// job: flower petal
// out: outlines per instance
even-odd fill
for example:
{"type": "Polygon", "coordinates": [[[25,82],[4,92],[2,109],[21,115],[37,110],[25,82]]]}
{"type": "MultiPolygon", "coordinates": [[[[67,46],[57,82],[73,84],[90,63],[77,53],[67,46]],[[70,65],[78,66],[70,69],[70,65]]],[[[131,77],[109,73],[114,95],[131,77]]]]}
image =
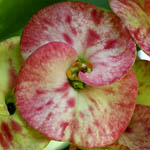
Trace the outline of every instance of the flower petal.
{"type": "Polygon", "coordinates": [[[8,91],[12,90],[14,87],[16,82],[17,74],[21,66],[23,61],[21,55],[19,46],[20,40],[20,38],[18,37],[14,37],[0,43],[0,114],[7,115],[8,115],[8,112],[5,103],[5,97],[8,91]]]}
{"type": "Polygon", "coordinates": [[[97,7],[91,4],[80,2],[65,2],[49,6],[45,8],[40,11],[35,15],[33,17],[27,25],[24,30],[21,41],[21,47],[24,58],[26,58],[34,51],[38,48],[46,43],[53,41],[58,41],[67,43],[73,47],[77,52],[79,57],[89,60],[93,65],[93,72],[89,74],[81,72],[79,76],[83,82],[93,85],[105,85],[114,82],[122,77],[128,70],[132,66],[136,56],[136,49],[135,44],[131,38],[127,30],[120,20],[117,16],[110,12],[105,12],[101,10],[97,7]]]}
{"type": "MultiPolygon", "coordinates": [[[[83,148],[83,150],[131,150],[126,146],[118,144],[113,144],[105,147],[99,148],[83,148]]],[[[78,149],[75,145],[71,145],[69,148],[69,150],[78,150],[78,149]]]]}
{"type": "Polygon", "coordinates": [[[137,103],[139,104],[150,105],[150,100],[149,96],[150,92],[150,63],[149,61],[141,60],[136,60],[136,61],[133,68],[134,68],[134,71],[136,75],[138,82],[138,94],[137,103]]]}
{"type": "Polygon", "coordinates": [[[119,140],[119,143],[127,146],[133,150],[149,150],[150,148],[150,106],[138,105],[136,105],[135,111],[131,121],[128,127],[124,133],[122,135],[119,140]]]}
{"type": "Polygon", "coordinates": [[[141,4],[137,1],[139,0],[110,0],[110,4],[112,9],[124,22],[129,31],[132,36],[136,41],[139,46],[149,55],[150,55],[150,15],[149,17],[150,9],[150,2],[149,0],[145,0],[145,7],[143,8],[141,4]]]}
{"type": "Polygon", "coordinates": [[[131,150],[129,148],[123,145],[116,144],[116,145],[107,146],[107,147],[99,149],[100,150],[131,150]]]}
{"type": "Polygon", "coordinates": [[[42,133],[52,139],[57,140],[70,141],[82,147],[101,147],[112,143],[120,136],[127,126],[133,113],[136,102],[137,92],[137,83],[136,78],[132,70],[119,81],[104,87],[100,87],[86,86],[84,90],[80,91],[76,91],[70,86],[66,76],[66,72],[70,64],[76,59],[77,55],[74,49],[64,43],[56,42],[52,42],[38,49],[28,58],[20,72],[17,85],[15,91],[15,96],[17,105],[22,116],[31,126],[37,129],[42,133]]]}
{"type": "Polygon", "coordinates": [[[47,144],[48,146],[49,139],[48,139],[42,135],[37,131],[36,131],[25,123],[19,116],[18,113],[15,113],[15,115],[9,116],[4,116],[0,115],[0,150],[33,150],[31,149],[38,150],[42,150],[47,144]]]}

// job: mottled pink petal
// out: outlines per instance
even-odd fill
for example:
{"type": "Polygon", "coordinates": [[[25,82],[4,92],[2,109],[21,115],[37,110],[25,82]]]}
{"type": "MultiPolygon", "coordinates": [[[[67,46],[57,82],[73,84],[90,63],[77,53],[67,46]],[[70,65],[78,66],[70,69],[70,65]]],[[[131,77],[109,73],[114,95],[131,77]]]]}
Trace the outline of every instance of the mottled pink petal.
{"type": "Polygon", "coordinates": [[[94,150],[131,150],[126,146],[118,144],[114,144],[114,145],[107,146],[103,148],[97,149],[94,150]]]}
{"type": "Polygon", "coordinates": [[[130,120],[133,113],[136,102],[137,92],[137,83],[136,78],[132,70],[131,70],[120,80],[108,86],[100,87],[96,87],[87,85],[84,90],[78,91],[74,90],[70,85],[66,76],[66,72],[71,63],[75,61],[77,56],[75,50],[68,45],[58,42],[52,42],[38,49],[28,58],[20,72],[17,85],[15,91],[15,96],[17,105],[22,116],[31,126],[37,129],[42,133],[52,139],[72,142],[81,147],[101,147],[113,143],[122,133],[126,128],[130,120]]]}
{"type": "Polygon", "coordinates": [[[134,71],[136,75],[138,82],[138,94],[137,103],[139,104],[150,105],[150,94],[149,96],[150,92],[150,63],[149,61],[141,60],[136,60],[136,61],[133,68],[134,68],[134,71]]]}
{"type": "Polygon", "coordinates": [[[141,48],[142,49],[149,55],[150,55],[150,15],[149,17],[150,9],[150,1],[148,0],[145,1],[145,7],[142,7],[138,0],[109,0],[110,2],[111,7],[114,12],[123,20],[130,33],[137,43],[141,48]]]}
{"type": "Polygon", "coordinates": [[[150,106],[138,105],[136,105],[135,111],[131,121],[127,129],[126,130],[119,139],[119,143],[127,146],[132,150],[150,150],[150,106]]]}
{"type": "Polygon", "coordinates": [[[65,2],[49,6],[45,8],[40,11],[35,15],[33,17],[27,25],[24,30],[21,41],[21,47],[24,58],[26,58],[34,51],[38,48],[46,43],[53,41],[59,41],[67,43],[73,47],[77,51],[78,57],[88,60],[93,64],[93,72],[89,74],[81,72],[79,75],[81,80],[87,84],[96,85],[104,85],[112,83],[121,78],[127,71],[132,65],[135,59],[136,55],[136,49],[135,44],[129,35],[128,31],[117,16],[109,12],[105,12],[101,10],[97,7],[91,4],[80,2],[65,2]]]}

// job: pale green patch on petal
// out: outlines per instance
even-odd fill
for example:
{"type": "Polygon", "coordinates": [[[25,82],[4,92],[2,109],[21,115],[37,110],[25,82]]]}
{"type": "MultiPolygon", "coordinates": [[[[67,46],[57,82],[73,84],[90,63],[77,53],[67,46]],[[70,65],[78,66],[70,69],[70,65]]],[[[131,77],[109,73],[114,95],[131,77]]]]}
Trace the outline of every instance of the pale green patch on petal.
{"type": "Polygon", "coordinates": [[[14,88],[16,80],[17,74],[18,73],[21,66],[23,62],[23,60],[21,56],[19,44],[20,42],[20,37],[14,37],[0,43],[0,111],[1,109],[0,114],[3,115],[8,115],[8,112],[5,103],[5,97],[7,93],[8,92],[12,90],[12,88],[14,88]]]}
{"type": "Polygon", "coordinates": [[[17,112],[14,115],[10,116],[0,116],[0,150],[41,150],[45,147],[46,147],[49,141],[49,140],[37,131],[32,128],[23,121],[17,112]]]}
{"type": "Polygon", "coordinates": [[[150,63],[149,61],[141,60],[136,60],[136,61],[133,68],[134,68],[134,71],[136,75],[138,82],[138,93],[137,104],[150,105],[150,100],[149,96],[150,92],[150,63]]]}

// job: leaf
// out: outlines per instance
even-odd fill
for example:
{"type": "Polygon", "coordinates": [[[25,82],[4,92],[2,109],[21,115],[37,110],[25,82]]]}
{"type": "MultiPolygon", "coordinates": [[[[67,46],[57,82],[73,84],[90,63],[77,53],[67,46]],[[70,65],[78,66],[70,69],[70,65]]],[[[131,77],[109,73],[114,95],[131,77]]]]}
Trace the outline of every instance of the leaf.
{"type": "Polygon", "coordinates": [[[138,93],[137,104],[150,105],[150,100],[149,96],[150,90],[150,63],[149,61],[141,60],[136,60],[134,66],[133,65],[134,71],[135,72],[138,82],[138,93]]]}
{"type": "Polygon", "coordinates": [[[6,0],[1,0],[0,3],[0,41],[4,40],[7,38],[12,37],[10,36],[20,35],[26,23],[27,23],[34,13],[35,13],[40,9],[47,6],[48,5],[58,2],[60,2],[63,0],[36,0],[36,3],[35,0],[12,0],[14,1],[6,0]]]}

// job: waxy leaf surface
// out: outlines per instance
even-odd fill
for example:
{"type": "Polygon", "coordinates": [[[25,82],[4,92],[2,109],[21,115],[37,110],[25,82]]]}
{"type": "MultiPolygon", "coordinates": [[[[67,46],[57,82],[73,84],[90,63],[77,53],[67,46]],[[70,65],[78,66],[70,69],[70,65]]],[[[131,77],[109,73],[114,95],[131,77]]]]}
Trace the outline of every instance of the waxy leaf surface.
{"type": "Polygon", "coordinates": [[[132,70],[131,70],[120,80],[113,84],[102,87],[98,87],[86,85],[85,90],[77,91],[71,87],[66,76],[66,72],[68,68],[77,58],[77,54],[75,50],[67,44],[60,42],[52,42],[45,45],[34,52],[26,61],[19,74],[15,94],[16,101],[19,111],[24,119],[33,127],[37,129],[42,133],[52,139],[57,140],[69,141],[74,143],[80,147],[101,147],[113,143],[122,133],[126,128],[130,120],[133,113],[136,102],[137,92],[137,83],[136,78],[132,70]]]}
{"type": "Polygon", "coordinates": [[[119,143],[127,146],[132,150],[149,150],[150,148],[150,106],[138,105],[140,104],[136,105],[135,111],[131,121],[128,127],[124,133],[123,133],[119,139],[119,143]]]}
{"type": "Polygon", "coordinates": [[[137,104],[150,105],[150,63],[149,61],[141,60],[136,60],[136,61],[133,68],[134,68],[134,71],[136,75],[138,82],[138,93],[137,104]]]}
{"type": "Polygon", "coordinates": [[[129,31],[132,36],[135,40],[139,46],[143,50],[149,55],[150,55],[150,2],[149,0],[145,0],[144,6],[142,1],[134,0],[108,0],[110,1],[110,5],[113,11],[122,19],[129,31]]]}
{"type": "Polygon", "coordinates": [[[7,93],[7,92],[11,91],[14,87],[16,82],[17,76],[17,74],[22,64],[23,60],[21,56],[19,45],[20,39],[19,37],[14,37],[0,43],[0,114],[7,115],[8,115],[7,109],[5,103],[5,97],[7,93]]]}
{"type": "Polygon", "coordinates": [[[133,64],[136,56],[136,49],[135,44],[131,38],[128,31],[125,27],[121,21],[117,16],[110,12],[105,12],[101,10],[97,7],[91,4],[80,2],[65,2],[63,3],[58,3],[54,5],[49,6],[45,8],[40,11],[35,15],[33,17],[26,26],[23,33],[21,41],[21,45],[22,53],[25,59],[33,52],[38,48],[43,45],[50,42],[57,41],[64,42],[70,45],[77,51],[78,57],[90,61],[93,65],[93,71],[90,73],[86,73],[80,72],[79,75],[80,79],[85,83],[98,86],[102,85],[106,85],[114,82],[122,77],[128,70],[133,64]]]}

